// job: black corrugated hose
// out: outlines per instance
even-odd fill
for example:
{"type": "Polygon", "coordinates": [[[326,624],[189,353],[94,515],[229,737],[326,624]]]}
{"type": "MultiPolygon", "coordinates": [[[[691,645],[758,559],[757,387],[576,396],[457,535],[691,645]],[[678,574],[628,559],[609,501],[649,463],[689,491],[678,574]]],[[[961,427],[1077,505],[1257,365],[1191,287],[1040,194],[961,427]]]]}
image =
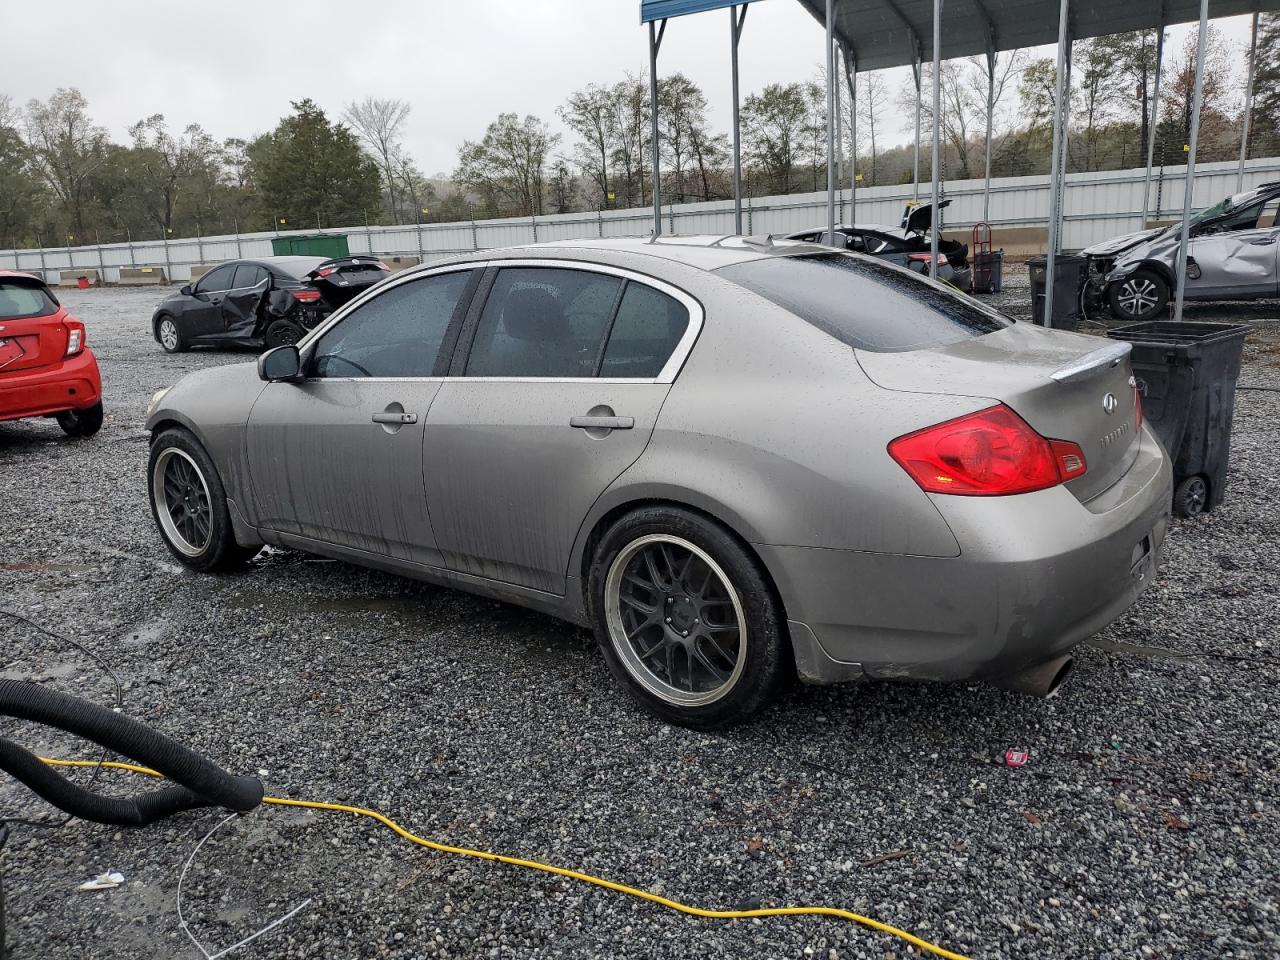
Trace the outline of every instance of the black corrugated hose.
{"type": "Polygon", "coordinates": [[[264,788],[257,778],[234,776],[193,751],[142,724],[106,708],[23,680],[0,680],[0,715],[41,723],[84,738],[160,772],[175,785],[130,798],[108,798],[80,788],[46,766],[34,754],[0,737],[0,770],[9,773],[55,807],[82,819],[105,824],[142,826],[183,810],[214,805],[236,812],[249,812],[261,803],[264,788]]]}

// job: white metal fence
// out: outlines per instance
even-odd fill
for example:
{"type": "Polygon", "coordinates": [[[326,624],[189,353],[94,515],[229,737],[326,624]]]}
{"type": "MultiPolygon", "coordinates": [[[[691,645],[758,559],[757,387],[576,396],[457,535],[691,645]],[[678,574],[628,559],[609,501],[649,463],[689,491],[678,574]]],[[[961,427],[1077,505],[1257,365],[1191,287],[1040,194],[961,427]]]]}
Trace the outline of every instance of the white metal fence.
{"type": "MultiPolygon", "coordinates": [[[[347,235],[351,253],[419,256],[428,261],[460,252],[555,240],[649,235],[653,213],[646,208],[561,215],[438,224],[327,229],[318,232],[347,235]]],[[[273,237],[290,234],[256,233],[242,235],[23,250],[0,250],[0,269],[14,268],[43,274],[53,282],[61,271],[96,269],[104,282],[117,282],[121,267],[144,266],[164,269],[170,281],[187,281],[192,265],[271,255],[273,237]]],[[[1066,178],[1063,248],[1076,249],[1141,227],[1144,169],[1071,174],[1066,178]]],[[[823,192],[752,198],[744,203],[745,229],[750,234],[783,234],[826,224],[826,196],[823,192]]],[[[998,248],[1001,228],[1043,228],[1047,223],[1048,176],[999,178],[992,181],[991,220],[998,248]]],[[[673,205],[663,211],[666,231],[684,234],[726,234],[734,232],[732,200],[673,205]]],[[[857,192],[857,223],[897,225],[913,188],[909,185],[860,188],[857,192]]],[[[946,182],[944,195],[953,201],[944,218],[947,229],[967,228],[981,218],[983,202],[982,180],[946,182]]],[[[1235,191],[1237,165],[1233,163],[1198,164],[1195,177],[1195,206],[1204,207],[1235,191]]],[[[1167,168],[1153,176],[1149,205],[1154,215],[1170,219],[1180,213],[1186,168],[1167,168]]],[[[1247,161],[1244,188],[1280,179],[1280,157],[1247,161]]],[[[849,222],[849,191],[841,192],[838,219],[849,222]]],[[[928,184],[923,184],[921,196],[927,198],[928,184]]],[[[297,236],[318,231],[296,231],[297,236]]]]}

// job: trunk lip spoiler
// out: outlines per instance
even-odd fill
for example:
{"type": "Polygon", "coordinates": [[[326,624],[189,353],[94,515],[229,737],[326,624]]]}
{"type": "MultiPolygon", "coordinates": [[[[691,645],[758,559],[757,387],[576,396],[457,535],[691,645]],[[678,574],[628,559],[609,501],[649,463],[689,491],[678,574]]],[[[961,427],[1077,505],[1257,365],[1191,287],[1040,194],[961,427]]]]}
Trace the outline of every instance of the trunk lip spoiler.
{"type": "Polygon", "coordinates": [[[1095,350],[1061,367],[1050,375],[1051,380],[1060,383],[1073,383],[1093,378],[1118,365],[1129,357],[1133,346],[1127,342],[1114,342],[1095,350]]]}

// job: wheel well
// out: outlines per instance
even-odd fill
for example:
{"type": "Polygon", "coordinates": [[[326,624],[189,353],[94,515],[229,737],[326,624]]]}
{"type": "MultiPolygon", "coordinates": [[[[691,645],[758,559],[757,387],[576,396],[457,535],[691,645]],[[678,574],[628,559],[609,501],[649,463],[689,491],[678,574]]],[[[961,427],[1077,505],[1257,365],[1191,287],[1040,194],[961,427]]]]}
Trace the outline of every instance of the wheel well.
{"type": "Polygon", "coordinates": [[[173,319],[172,315],[167,312],[159,312],[154,315],[152,323],[153,331],[153,337],[158,343],[159,339],[158,327],[161,321],[166,318],[173,319]]]}
{"type": "Polygon", "coordinates": [[[651,498],[626,502],[611,509],[598,520],[585,541],[579,573],[583,597],[583,609],[589,613],[591,609],[590,586],[590,568],[597,547],[607,531],[622,517],[636,510],[651,507],[666,507],[680,509],[697,515],[719,527],[732,537],[751,559],[772,591],[773,597],[784,623],[783,628],[784,638],[789,645],[790,641],[785,625],[787,618],[786,608],[777,585],[769,569],[751,543],[739,534],[731,525],[712,513],[684,502],[659,498],[651,498]]]}
{"type": "Polygon", "coordinates": [[[1158,261],[1150,260],[1141,262],[1138,268],[1140,270],[1145,270],[1155,273],[1163,279],[1169,287],[1171,294],[1175,285],[1172,273],[1166,265],[1158,261]]]}

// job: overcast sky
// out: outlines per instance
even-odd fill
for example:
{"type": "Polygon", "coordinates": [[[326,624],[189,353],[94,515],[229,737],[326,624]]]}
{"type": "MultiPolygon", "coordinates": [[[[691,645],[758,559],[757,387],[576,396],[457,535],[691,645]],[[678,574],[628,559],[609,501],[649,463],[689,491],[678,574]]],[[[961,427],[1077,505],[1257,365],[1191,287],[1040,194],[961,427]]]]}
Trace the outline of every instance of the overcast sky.
{"type": "MultiPolygon", "coordinates": [[[[479,138],[498,112],[534,113],[562,129],[554,111],[574,89],[648,69],[646,33],[639,25],[639,0],[390,0],[361,4],[323,0],[296,3],[277,0],[232,0],[203,5],[115,0],[110,3],[61,0],[54,19],[41,4],[9,0],[3,13],[4,31],[12,38],[29,34],[39,42],[7,43],[0,61],[0,90],[19,104],[48,96],[59,86],[77,86],[88,99],[92,115],[118,141],[126,141],[128,125],[153,113],[163,113],[173,129],[196,121],[217,139],[253,136],[271,129],[293,101],[309,96],[335,117],[347,102],[369,96],[405,98],[412,106],[405,142],[426,174],[452,171],[460,142],[479,138]]],[[[769,83],[809,79],[818,72],[823,56],[823,29],[795,0],[761,0],[750,7],[739,54],[743,96],[769,83]]],[[[730,124],[729,13],[715,11],[670,22],[660,55],[659,74],[681,71],[703,86],[716,128],[727,130],[730,124]]],[[[884,129],[889,143],[909,141],[909,119],[892,107],[884,129]]],[[[1248,17],[1217,21],[1230,41],[1247,46],[1248,17]]],[[[891,70],[891,98],[910,73],[891,70]]],[[[1189,27],[1172,31],[1174,44],[1180,43],[1189,27]]]]}

